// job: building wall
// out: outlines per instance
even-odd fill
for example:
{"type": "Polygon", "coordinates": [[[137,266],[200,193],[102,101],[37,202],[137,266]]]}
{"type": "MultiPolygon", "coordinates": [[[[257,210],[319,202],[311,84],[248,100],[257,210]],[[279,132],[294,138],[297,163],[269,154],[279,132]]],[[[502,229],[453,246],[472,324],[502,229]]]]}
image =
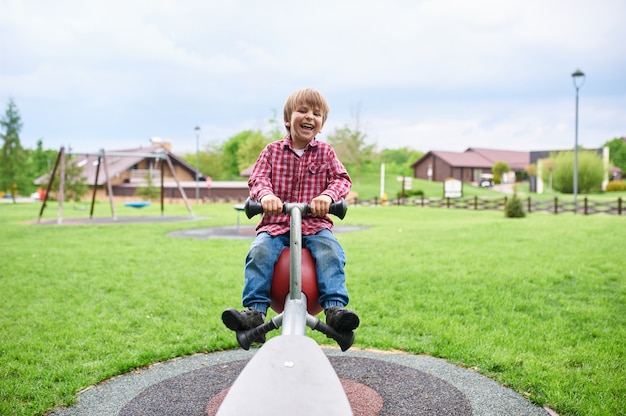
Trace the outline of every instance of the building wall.
{"type": "MultiPolygon", "coordinates": [[[[249,191],[247,186],[231,186],[207,188],[205,183],[201,182],[198,187],[200,202],[227,202],[232,201],[243,202],[249,197],[249,191]]],[[[135,201],[141,199],[135,194],[136,186],[129,184],[111,185],[115,202],[123,202],[135,201]]],[[[184,201],[178,187],[174,186],[170,183],[168,186],[164,187],[164,198],[167,203],[182,203],[184,201]]],[[[109,200],[108,190],[106,186],[99,186],[96,192],[96,200],[105,202],[109,200]]],[[[187,198],[191,202],[195,202],[196,194],[196,186],[184,186],[183,189],[187,198]]],[[[83,198],[84,201],[91,200],[94,190],[90,188],[83,198]]],[[[160,184],[155,186],[160,189],[160,184]]],[[[156,200],[160,199],[160,193],[156,200]]]]}
{"type": "Polygon", "coordinates": [[[429,168],[432,169],[432,175],[431,180],[441,182],[450,177],[454,177],[457,179],[462,180],[462,172],[459,170],[455,171],[458,176],[454,176],[455,172],[451,166],[440,158],[431,155],[425,159],[419,164],[414,167],[414,177],[429,180],[428,172],[429,168]]]}
{"type": "Polygon", "coordinates": [[[429,178],[429,169],[430,167],[432,171],[433,158],[434,157],[430,156],[429,157],[419,164],[414,166],[413,176],[416,178],[428,180],[429,178]]]}

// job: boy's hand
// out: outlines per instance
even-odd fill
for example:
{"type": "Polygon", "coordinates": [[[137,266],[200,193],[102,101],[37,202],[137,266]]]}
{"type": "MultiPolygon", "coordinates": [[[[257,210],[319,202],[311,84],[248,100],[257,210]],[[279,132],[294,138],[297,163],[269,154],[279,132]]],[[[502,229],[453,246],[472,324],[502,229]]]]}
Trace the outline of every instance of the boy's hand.
{"type": "Polygon", "coordinates": [[[310,206],[311,214],[316,217],[322,217],[328,214],[330,206],[332,202],[332,198],[327,195],[319,195],[311,200],[310,206]]]}
{"type": "Polygon", "coordinates": [[[283,213],[283,203],[279,198],[274,195],[267,195],[260,199],[264,213],[268,215],[277,215],[283,213]]]}

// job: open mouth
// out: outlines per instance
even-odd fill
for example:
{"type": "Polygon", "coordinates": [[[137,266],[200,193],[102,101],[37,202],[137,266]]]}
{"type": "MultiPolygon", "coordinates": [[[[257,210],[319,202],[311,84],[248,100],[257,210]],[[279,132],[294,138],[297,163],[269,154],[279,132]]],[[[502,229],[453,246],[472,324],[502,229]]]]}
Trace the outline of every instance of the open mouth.
{"type": "Polygon", "coordinates": [[[313,130],[314,128],[314,126],[310,124],[301,124],[301,128],[305,130],[313,130]]]}

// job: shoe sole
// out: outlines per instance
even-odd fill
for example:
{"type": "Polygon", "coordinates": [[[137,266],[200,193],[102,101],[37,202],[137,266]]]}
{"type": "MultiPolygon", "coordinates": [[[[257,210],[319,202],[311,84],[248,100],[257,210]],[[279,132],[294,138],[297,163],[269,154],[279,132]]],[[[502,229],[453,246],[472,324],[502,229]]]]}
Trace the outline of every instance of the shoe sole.
{"type": "MultiPolygon", "coordinates": [[[[233,331],[241,331],[249,329],[247,325],[241,320],[240,312],[235,309],[226,309],[222,314],[222,320],[225,326],[229,329],[233,331]]],[[[253,341],[254,342],[263,344],[266,340],[265,333],[258,338],[253,341]]]]}
{"type": "Polygon", "coordinates": [[[240,312],[235,309],[226,309],[222,314],[222,320],[225,326],[229,329],[233,331],[239,331],[243,330],[248,329],[245,323],[241,321],[240,312]]]}

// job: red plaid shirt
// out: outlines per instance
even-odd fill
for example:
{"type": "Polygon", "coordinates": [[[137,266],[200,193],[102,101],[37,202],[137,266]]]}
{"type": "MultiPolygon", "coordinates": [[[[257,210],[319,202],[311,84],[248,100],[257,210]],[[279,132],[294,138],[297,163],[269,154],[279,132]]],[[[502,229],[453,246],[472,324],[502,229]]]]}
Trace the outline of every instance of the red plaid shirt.
{"type": "MultiPolygon", "coordinates": [[[[308,143],[302,156],[298,156],[293,149],[291,139],[288,134],[284,139],[270,143],[261,153],[253,168],[248,184],[251,198],[258,201],[264,196],[272,193],[284,202],[309,203],[313,198],[322,194],[330,196],[334,202],[347,196],[352,184],[349,174],[338,158],[333,148],[328,144],[314,139],[308,143]]],[[[267,232],[273,235],[283,234],[289,231],[290,227],[289,215],[285,214],[270,216],[264,214],[257,228],[257,233],[267,232]]],[[[310,215],[303,215],[302,222],[302,235],[312,235],[323,229],[332,230],[333,222],[329,216],[321,217],[314,217],[310,215]]]]}

